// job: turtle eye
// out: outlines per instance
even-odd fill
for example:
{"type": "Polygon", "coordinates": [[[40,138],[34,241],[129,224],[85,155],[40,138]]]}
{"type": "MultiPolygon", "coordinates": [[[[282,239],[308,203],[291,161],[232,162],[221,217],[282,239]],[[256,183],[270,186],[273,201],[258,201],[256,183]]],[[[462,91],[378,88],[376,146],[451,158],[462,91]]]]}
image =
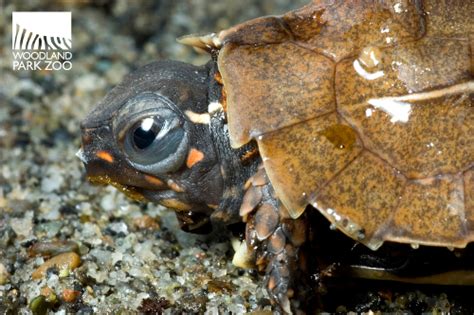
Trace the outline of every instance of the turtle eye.
{"type": "Polygon", "coordinates": [[[156,115],[140,119],[126,132],[124,142],[124,149],[125,153],[132,162],[145,166],[153,165],[167,159],[167,158],[176,153],[184,137],[184,131],[180,123],[179,119],[165,119],[156,115]]]}
{"type": "Polygon", "coordinates": [[[158,175],[177,171],[183,164],[188,153],[190,137],[192,130],[179,108],[167,98],[159,94],[150,92],[144,92],[126,101],[119,110],[114,117],[113,126],[115,137],[126,161],[135,169],[148,174],[158,175]]]}
{"type": "Polygon", "coordinates": [[[133,144],[138,150],[142,150],[147,148],[154,143],[161,129],[161,123],[157,117],[149,117],[142,120],[134,126],[133,131],[132,129],[133,135],[133,144]]]}

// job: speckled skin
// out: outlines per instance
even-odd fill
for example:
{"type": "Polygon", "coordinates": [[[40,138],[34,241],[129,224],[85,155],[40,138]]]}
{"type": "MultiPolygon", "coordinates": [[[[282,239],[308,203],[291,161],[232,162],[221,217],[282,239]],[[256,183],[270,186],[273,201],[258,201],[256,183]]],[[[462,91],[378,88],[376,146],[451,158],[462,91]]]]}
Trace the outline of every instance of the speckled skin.
{"type": "Polygon", "coordinates": [[[256,174],[249,179],[247,183],[248,187],[240,209],[240,213],[246,225],[245,241],[258,270],[265,270],[267,289],[271,297],[285,313],[292,313],[290,299],[296,299],[305,304],[304,290],[307,279],[304,275],[307,271],[306,259],[302,259],[304,254],[299,248],[306,242],[309,231],[308,220],[304,215],[297,219],[292,219],[287,210],[278,199],[268,178],[262,166],[256,174]]]}

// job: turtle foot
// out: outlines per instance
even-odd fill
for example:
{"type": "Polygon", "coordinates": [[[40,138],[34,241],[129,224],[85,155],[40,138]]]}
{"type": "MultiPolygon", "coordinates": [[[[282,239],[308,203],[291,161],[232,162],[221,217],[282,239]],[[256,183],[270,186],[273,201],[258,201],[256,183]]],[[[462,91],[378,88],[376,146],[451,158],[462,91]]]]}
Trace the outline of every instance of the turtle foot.
{"type": "Polygon", "coordinates": [[[305,213],[299,219],[292,219],[285,208],[277,198],[264,170],[261,168],[249,181],[240,212],[243,219],[247,224],[245,236],[246,248],[253,252],[256,267],[260,271],[265,272],[265,279],[267,290],[273,303],[277,305],[284,314],[298,313],[298,302],[304,302],[304,289],[305,279],[304,275],[306,270],[305,261],[300,249],[307,239],[307,221],[305,213]]]}

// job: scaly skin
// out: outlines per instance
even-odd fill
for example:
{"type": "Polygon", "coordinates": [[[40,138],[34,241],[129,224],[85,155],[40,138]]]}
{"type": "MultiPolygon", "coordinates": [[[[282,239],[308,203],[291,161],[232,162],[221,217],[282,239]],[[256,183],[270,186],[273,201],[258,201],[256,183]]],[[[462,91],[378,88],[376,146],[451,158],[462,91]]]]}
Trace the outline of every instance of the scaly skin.
{"type": "Polygon", "coordinates": [[[305,261],[302,257],[301,246],[306,242],[308,225],[305,214],[296,220],[290,218],[284,206],[279,202],[264,170],[261,166],[256,174],[249,179],[246,185],[246,190],[240,211],[242,218],[247,223],[246,227],[245,240],[251,256],[255,258],[255,265],[259,271],[265,271],[265,281],[268,292],[273,302],[277,304],[283,313],[292,314],[292,308],[296,311],[301,307],[296,305],[291,306],[290,300],[303,301],[300,296],[304,294],[303,286],[305,281],[294,282],[302,275],[304,279],[306,268],[305,261]]]}

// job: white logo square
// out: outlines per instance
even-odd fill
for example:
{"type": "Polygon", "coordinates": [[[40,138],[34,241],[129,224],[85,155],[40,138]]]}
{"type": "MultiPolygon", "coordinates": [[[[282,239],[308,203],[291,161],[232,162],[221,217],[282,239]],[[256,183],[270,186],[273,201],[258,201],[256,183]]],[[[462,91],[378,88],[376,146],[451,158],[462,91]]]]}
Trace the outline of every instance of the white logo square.
{"type": "Polygon", "coordinates": [[[71,12],[12,12],[12,50],[70,50],[72,47],[71,22],[71,12]]]}

